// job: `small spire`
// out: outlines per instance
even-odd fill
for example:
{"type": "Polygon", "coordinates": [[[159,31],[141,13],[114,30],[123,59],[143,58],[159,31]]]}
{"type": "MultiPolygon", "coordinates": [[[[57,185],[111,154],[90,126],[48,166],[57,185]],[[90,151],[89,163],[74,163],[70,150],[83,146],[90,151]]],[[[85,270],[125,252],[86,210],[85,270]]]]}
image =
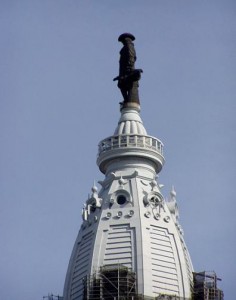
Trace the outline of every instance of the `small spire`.
{"type": "Polygon", "coordinates": [[[173,185],[172,184],[172,188],[170,192],[171,197],[176,197],[176,192],[173,185]]]}
{"type": "Polygon", "coordinates": [[[95,181],[94,179],[93,187],[91,189],[94,195],[95,194],[96,194],[98,190],[97,186],[95,185],[95,181]]]}

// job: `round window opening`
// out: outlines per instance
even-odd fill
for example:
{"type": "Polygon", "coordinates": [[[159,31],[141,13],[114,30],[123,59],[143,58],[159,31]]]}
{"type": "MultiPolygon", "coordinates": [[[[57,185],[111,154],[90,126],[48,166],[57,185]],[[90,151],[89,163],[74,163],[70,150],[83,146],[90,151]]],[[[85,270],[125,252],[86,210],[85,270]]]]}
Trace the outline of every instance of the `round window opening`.
{"type": "Polygon", "coordinates": [[[154,207],[158,206],[159,202],[160,204],[160,199],[158,197],[154,196],[152,197],[151,197],[150,201],[151,205],[156,206],[154,207]]]}
{"type": "Polygon", "coordinates": [[[119,195],[117,198],[117,203],[120,205],[125,204],[127,200],[125,196],[123,195],[119,195]]]}

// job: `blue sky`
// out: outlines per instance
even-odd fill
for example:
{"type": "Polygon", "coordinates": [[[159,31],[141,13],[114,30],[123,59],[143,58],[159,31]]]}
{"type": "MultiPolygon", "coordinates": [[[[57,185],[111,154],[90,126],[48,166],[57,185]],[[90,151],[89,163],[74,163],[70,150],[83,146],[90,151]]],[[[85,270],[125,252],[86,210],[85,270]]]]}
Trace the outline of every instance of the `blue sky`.
{"type": "Polygon", "coordinates": [[[118,62],[121,45],[116,39],[122,32],[132,32],[136,37],[135,45],[138,59],[135,66],[144,70],[140,86],[141,114],[145,127],[150,135],[163,140],[166,162],[158,180],[165,185],[162,193],[167,197],[172,185],[175,186],[180,213],[180,220],[185,233],[185,239],[196,271],[215,270],[222,281],[220,285],[225,293],[225,299],[234,300],[236,271],[235,200],[236,144],[235,140],[236,120],[235,116],[236,74],[236,2],[212,0],[120,1],[64,1],[60,0],[40,1],[12,1],[0,0],[0,142],[1,146],[0,175],[0,298],[7,300],[16,299],[21,300],[40,299],[49,292],[61,295],[67,267],[74,242],[81,223],[81,208],[91,190],[94,181],[102,180],[103,176],[96,166],[97,145],[101,139],[113,134],[119,118],[120,93],[112,79],[118,74],[118,62]]]}

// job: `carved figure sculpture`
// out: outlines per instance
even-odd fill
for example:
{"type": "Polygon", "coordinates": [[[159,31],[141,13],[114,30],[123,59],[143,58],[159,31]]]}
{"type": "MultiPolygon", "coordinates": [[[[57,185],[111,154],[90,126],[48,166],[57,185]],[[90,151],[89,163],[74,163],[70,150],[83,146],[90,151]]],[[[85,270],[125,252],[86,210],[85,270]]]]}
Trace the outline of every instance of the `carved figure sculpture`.
{"type": "Polygon", "coordinates": [[[141,69],[135,69],[136,54],[133,42],[135,38],[132,34],[128,33],[124,33],[119,36],[118,41],[123,42],[123,47],[120,52],[119,71],[119,76],[118,76],[112,80],[114,81],[118,80],[118,86],[121,91],[124,101],[123,103],[130,102],[134,102],[139,104],[138,86],[138,81],[140,80],[142,71],[141,69]]]}

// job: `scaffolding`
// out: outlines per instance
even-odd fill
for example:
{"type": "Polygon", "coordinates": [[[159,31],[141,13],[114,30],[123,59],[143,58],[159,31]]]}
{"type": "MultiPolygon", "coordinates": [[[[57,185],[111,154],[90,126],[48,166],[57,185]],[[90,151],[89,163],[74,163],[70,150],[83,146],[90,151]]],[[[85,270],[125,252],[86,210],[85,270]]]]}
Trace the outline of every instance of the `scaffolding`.
{"type": "Polygon", "coordinates": [[[209,272],[203,271],[205,272],[193,273],[193,280],[194,286],[193,299],[196,300],[223,300],[224,298],[223,291],[217,288],[217,281],[222,280],[218,278],[217,277],[215,272],[209,272]]]}
{"type": "Polygon", "coordinates": [[[127,267],[119,264],[119,265],[108,266],[104,266],[100,268],[99,272],[93,274],[93,275],[85,277],[83,281],[84,285],[84,295],[83,300],[183,300],[183,298],[173,295],[168,295],[160,294],[155,297],[150,297],[143,295],[137,293],[136,282],[136,274],[131,270],[127,267]]]}
{"type": "MultiPolygon", "coordinates": [[[[178,300],[182,299],[186,300],[186,298],[182,298],[175,295],[168,295],[160,294],[155,297],[147,297],[147,296],[138,294],[136,284],[136,274],[132,270],[125,266],[121,265],[114,265],[110,266],[104,266],[99,269],[99,272],[94,273],[93,275],[84,277],[83,281],[84,287],[84,293],[83,300],[178,300]]],[[[205,272],[193,273],[193,294],[191,299],[196,300],[223,300],[224,298],[223,291],[217,287],[217,282],[222,279],[217,278],[215,272],[205,272]]]]}
{"type": "Polygon", "coordinates": [[[105,266],[101,267],[99,272],[92,275],[93,276],[87,277],[84,281],[85,288],[84,289],[84,300],[99,300],[97,299],[112,300],[116,299],[123,300],[133,300],[135,296],[136,292],[136,278],[135,273],[130,270],[130,269],[126,267],[121,265],[115,266],[105,266]]]}

